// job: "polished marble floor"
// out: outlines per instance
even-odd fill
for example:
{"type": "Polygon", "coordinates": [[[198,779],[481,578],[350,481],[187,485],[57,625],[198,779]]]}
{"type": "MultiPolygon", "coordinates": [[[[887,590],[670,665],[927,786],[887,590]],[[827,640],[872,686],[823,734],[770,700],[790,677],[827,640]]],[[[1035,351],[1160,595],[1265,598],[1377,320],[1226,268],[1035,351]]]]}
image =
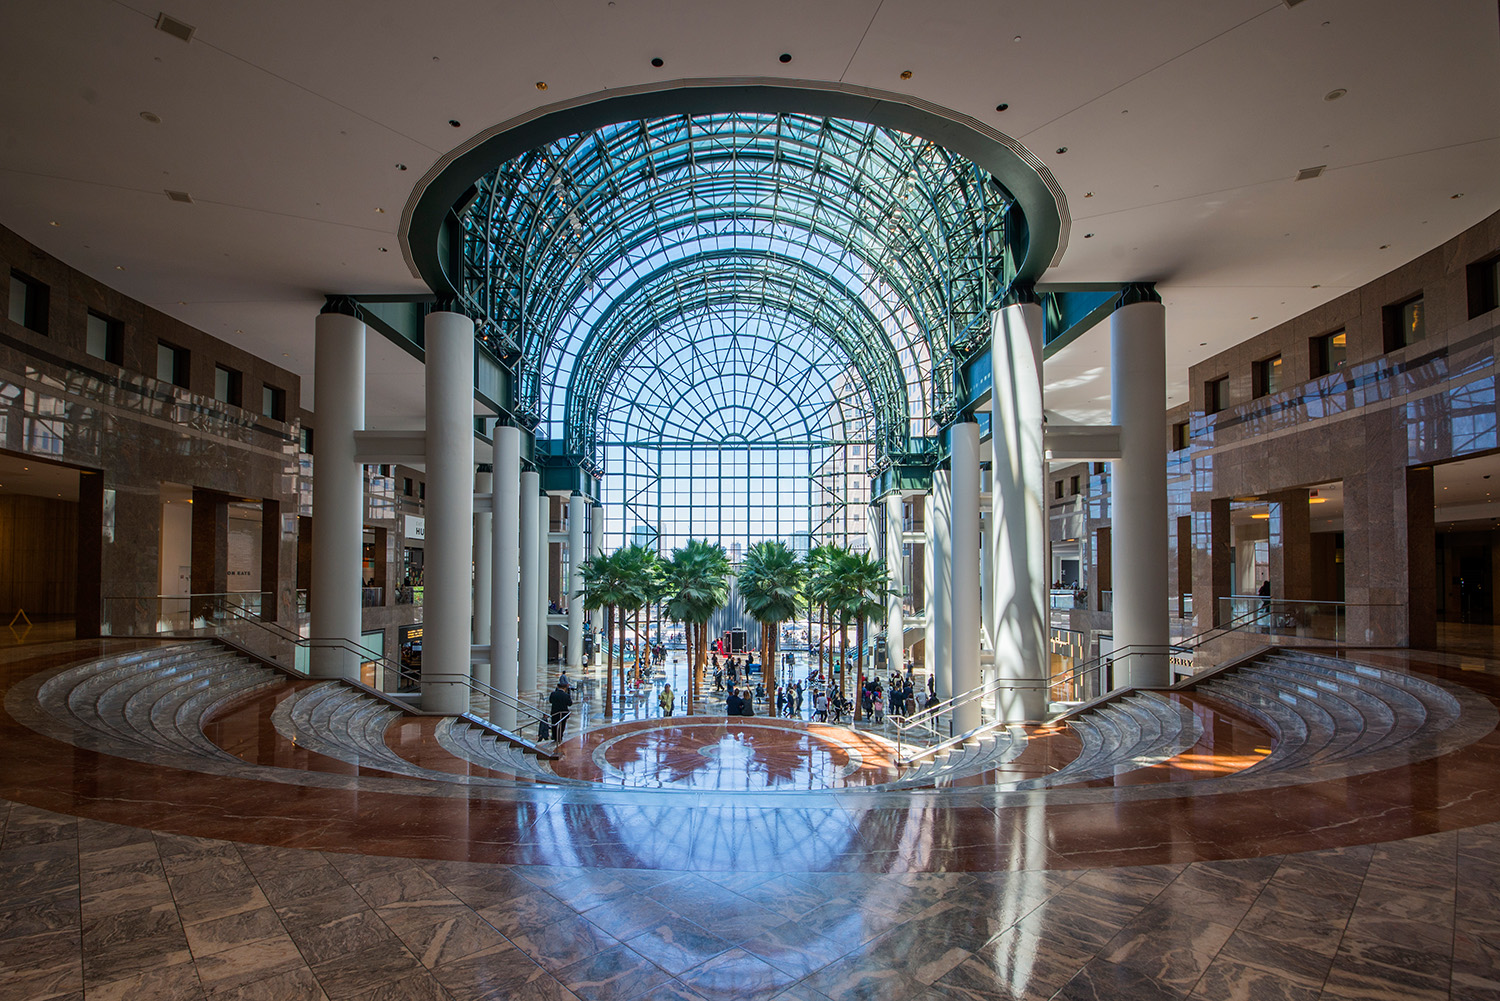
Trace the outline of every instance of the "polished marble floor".
{"type": "MultiPolygon", "coordinates": [[[[784,791],[514,788],[498,792],[418,790],[413,782],[288,750],[269,727],[240,735],[279,766],[218,775],[114,757],[52,739],[7,712],[1,720],[0,998],[656,998],[1125,999],[1500,998],[1500,739],[1492,732],[1437,757],[1375,772],[1224,795],[1193,795],[1196,775],[1254,755],[1265,735],[1243,721],[1223,720],[1222,741],[1160,766],[1168,779],[1005,795],[984,787],[892,793],[845,787],[784,791]]],[[[1500,701],[1500,668],[1484,659],[1391,652],[1362,654],[1372,663],[1421,671],[1500,701]]],[[[4,652],[0,665],[7,690],[39,672],[99,653],[99,644],[73,642],[4,652]]]]}

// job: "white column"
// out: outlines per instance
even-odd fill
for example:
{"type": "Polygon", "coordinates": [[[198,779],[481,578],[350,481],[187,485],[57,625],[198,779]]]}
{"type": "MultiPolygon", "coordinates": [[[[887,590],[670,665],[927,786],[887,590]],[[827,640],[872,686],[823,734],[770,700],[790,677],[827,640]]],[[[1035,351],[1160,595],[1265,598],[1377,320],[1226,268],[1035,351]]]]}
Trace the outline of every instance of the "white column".
{"type": "Polygon", "coordinates": [[[520,473],[519,500],[519,541],[520,547],[518,685],[519,692],[529,697],[537,690],[538,664],[541,658],[538,647],[545,623],[544,616],[539,622],[539,616],[544,610],[544,601],[540,600],[541,547],[538,542],[539,534],[545,541],[545,528],[539,521],[539,507],[536,500],[540,487],[540,475],[533,470],[520,473]]]}
{"type": "Polygon", "coordinates": [[[993,499],[987,508],[981,496],[981,564],[980,571],[981,593],[981,609],[983,634],[989,638],[992,651],[996,630],[996,612],[994,576],[995,538],[993,511],[993,499]]]}
{"type": "MultiPolygon", "coordinates": [[[[492,603],[492,512],[475,512],[474,519],[473,588],[472,642],[477,645],[489,644],[491,639],[492,603]]],[[[480,471],[475,476],[475,496],[490,496],[493,491],[493,473],[480,471]]],[[[473,677],[488,684],[488,671],[476,664],[473,669],[473,677]]]]}
{"type": "Polygon", "coordinates": [[[1013,721],[1042,719],[1046,709],[1049,668],[1046,641],[1047,534],[1044,503],[1045,466],[1041,375],[1044,319],[1041,306],[1034,303],[1008,305],[992,314],[992,525],[995,538],[991,574],[995,604],[994,651],[996,677],[1024,686],[999,692],[997,717],[1013,721]]]}
{"type": "Polygon", "coordinates": [[[888,569],[888,584],[895,593],[887,598],[886,634],[887,638],[888,670],[901,672],[904,662],[904,615],[902,594],[904,587],[902,497],[899,492],[894,492],[885,498],[886,525],[885,538],[885,557],[888,569]]]}
{"type": "MultiPolygon", "coordinates": [[[[979,425],[973,422],[960,422],[952,426],[950,439],[951,535],[951,599],[953,691],[955,695],[970,691],[979,685],[980,624],[979,565],[980,546],[979,527],[980,472],[979,463],[979,425]]],[[[980,725],[980,704],[975,700],[954,709],[954,733],[965,732],[980,725]]]]}
{"type": "MultiPolygon", "coordinates": [[[[605,513],[602,504],[593,504],[591,508],[591,533],[589,543],[590,557],[596,557],[603,554],[603,544],[605,513]]],[[[605,612],[603,608],[594,610],[588,627],[595,639],[593,662],[596,666],[602,662],[602,651],[597,641],[598,635],[603,632],[605,612]]]]}
{"type": "Polygon", "coordinates": [[[954,697],[953,654],[951,513],[951,477],[949,469],[934,469],[932,488],[932,516],[928,526],[929,546],[932,553],[933,587],[928,599],[930,632],[935,644],[932,654],[937,696],[941,701],[954,697]]]}
{"type": "Polygon", "coordinates": [[[1136,302],[1119,308],[1111,315],[1111,381],[1112,423],[1120,427],[1121,458],[1115,461],[1111,485],[1113,613],[1114,649],[1133,647],[1150,652],[1127,658],[1112,680],[1114,685],[1163,686],[1171,682],[1166,648],[1170,637],[1168,613],[1166,443],[1163,421],[1165,405],[1165,312],[1161,302],[1136,302]]]}
{"type": "MultiPolygon", "coordinates": [[[[936,547],[934,543],[934,528],[936,513],[935,495],[930,491],[922,497],[924,534],[923,565],[925,606],[924,611],[924,665],[930,677],[936,677],[936,614],[935,609],[937,586],[936,547]]],[[[925,701],[925,692],[916,691],[919,701],[925,701]]]]}
{"type": "Polygon", "coordinates": [[[584,520],[586,516],[585,497],[576,491],[570,496],[568,504],[569,571],[567,577],[567,599],[568,627],[566,664],[575,677],[581,676],[582,662],[582,635],[584,627],[583,600],[577,595],[582,586],[581,564],[586,557],[584,551],[584,520]]]}
{"type": "Polygon", "coordinates": [[[315,677],[360,680],[359,655],[340,646],[320,645],[319,640],[360,642],[362,607],[361,583],[364,488],[362,465],[356,461],[354,432],[364,428],[366,326],[354,316],[325,312],[316,317],[314,393],[317,444],[310,590],[310,674],[315,677]]]}
{"type": "Polygon", "coordinates": [[[516,724],[515,700],[518,696],[519,677],[518,584],[520,549],[520,430],[513,426],[496,426],[493,436],[493,497],[494,517],[493,550],[494,581],[493,588],[493,621],[490,650],[490,687],[510,699],[490,698],[490,719],[502,728],[514,731],[516,724]]]}
{"type": "MultiPolygon", "coordinates": [[[[537,673],[534,687],[546,695],[547,683],[545,664],[548,653],[549,629],[548,625],[549,603],[550,549],[550,496],[542,491],[531,498],[537,510],[538,537],[535,544],[538,551],[537,600],[536,628],[537,632],[537,673]]],[[[538,476],[538,490],[540,490],[540,477],[538,476]]]]}
{"type": "Polygon", "coordinates": [[[473,396],[473,323],[466,316],[450,312],[433,312],[425,320],[426,463],[427,481],[424,581],[424,638],[421,700],[424,711],[455,714],[468,711],[471,643],[474,451],[473,396]]]}

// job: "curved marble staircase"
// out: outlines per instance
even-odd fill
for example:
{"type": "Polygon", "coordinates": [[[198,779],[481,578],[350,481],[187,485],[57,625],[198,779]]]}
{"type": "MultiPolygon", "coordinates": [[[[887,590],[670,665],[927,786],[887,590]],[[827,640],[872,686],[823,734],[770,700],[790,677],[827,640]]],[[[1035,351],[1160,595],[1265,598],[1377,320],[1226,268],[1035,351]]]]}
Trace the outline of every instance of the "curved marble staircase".
{"type": "MultiPolygon", "coordinates": [[[[1036,740],[1049,739],[1019,726],[998,729],[976,741],[912,765],[896,780],[866,789],[974,787],[1024,791],[1106,782],[1173,759],[1195,748],[1203,735],[1202,718],[1212,711],[1228,711],[1265,729],[1271,752],[1231,774],[1207,772],[1193,786],[1269,787],[1294,780],[1316,766],[1319,779],[1373,770],[1445,753],[1494,728],[1497,714],[1490,702],[1473,692],[1417,675],[1382,669],[1312,652],[1281,648],[1225,671],[1180,684],[1173,694],[1141,690],[1114,696],[1066,718],[1081,750],[1054,772],[1020,780],[995,779],[1036,740]]],[[[61,669],[38,679],[31,708],[74,743],[112,754],[166,763],[243,762],[208,739],[203,726],[220,709],[246,696],[290,681],[286,676],[207,640],[133,650],[61,669]]],[[[270,719],[280,734],[302,748],[388,776],[481,786],[540,784],[587,787],[594,783],[561,777],[535,755],[538,750],[463,716],[438,720],[428,739],[481,774],[434,770],[411,762],[386,743],[386,732],[403,711],[355,686],[328,682],[304,687],[278,701],[270,719]]]]}

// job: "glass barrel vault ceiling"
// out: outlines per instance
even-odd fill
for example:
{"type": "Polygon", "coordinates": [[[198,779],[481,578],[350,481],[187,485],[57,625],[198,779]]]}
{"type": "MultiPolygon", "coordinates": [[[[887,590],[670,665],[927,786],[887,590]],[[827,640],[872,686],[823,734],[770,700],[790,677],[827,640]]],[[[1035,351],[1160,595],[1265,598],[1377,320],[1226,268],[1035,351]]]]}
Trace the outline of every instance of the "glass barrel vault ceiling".
{"type": "Polygon", "coordinates": [[[909,438],[930,435],[953,410],[952,354],[987,336],[987,315],[1008,285],[1005,230],[1011,198],[989,174],[965,158],[921,138],[862,122],[798,114],[720,113],[672,116],[625,122],[563,137],[502,163],[477,182],[464,207],[461,293],[493,351],[517,362],[518,414],[552,450],[601,464],[607,444],[659,440],[703,445],[746,441],[804,448],[852,427],[846,411],[865,412],[869,419],[853,422],[881,460],[907,452],[909,438]]]}

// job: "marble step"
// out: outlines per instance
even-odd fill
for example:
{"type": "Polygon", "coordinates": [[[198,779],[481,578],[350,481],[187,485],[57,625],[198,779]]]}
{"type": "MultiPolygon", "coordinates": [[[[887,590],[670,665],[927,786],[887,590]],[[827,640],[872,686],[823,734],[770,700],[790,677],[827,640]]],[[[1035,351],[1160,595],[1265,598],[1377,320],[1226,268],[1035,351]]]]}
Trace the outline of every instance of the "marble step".
{"type": "Polygon", "coordinates": [[[213,698],[205,701],[205,706],[218,706],[231,692],[236,699],[247,690],[275,683],[280,680],[276,673],[249,662],[232,662],[220,673],[199,676],[179,684],[170,684],[165,680],[157,682],[137,695],[137,707],[126,712],[144,713],[151,731],[183,751],[217,751],[217,747],[203,733],[205,709],[184,715],[180,712],[182,706],[199,693],[208,692],[213,698]]]}
{"type": "Polygon", "coordinates": [[[1196,744],[1201,732],[1196,716],[1188,709],[1153,694],[1142,692],[1104,705],[1069,722],[1085,748],[1074,760],[1054,773],[1015,784],[1017,788],[1039,788],[1113,777],[1168,760],[1196,744]]]}
{"type": "Polygon", "coordinates": [[[1244,771],[1269,771],[1281,769],[1286,761],[1296,752],[1307,746],[1309,738],[1306,719],[1292,707],[1261,687],[1245,684],[1236,674],[1216,678],[1201,687],[1201,691],[1234,706],[1240,711],[1258,721],[1270,731],[1273,737],[1271,753],[1244,771]]]}
{"type": "Polygon", "coordinates": [[[1338,733],[1316,760],[1329,761],[1368,753],[1384,744],[1395,727],[1395,711],[1379,692],[1321,674],[1305,671],[1295,664],[1269,661],[1256,672],[1260,675],[1284,679],[1284,683],[1299,686],[1298,690],[1318,700],[1335,718],[1338,733]]]}
{"type": "Polygon", "coordinates": [[[1263,672],[1250,671],[1237,674],[1224,682],[1244,692],[1259,692],[1297,717],[1301,723],[1300,737],[1276,749],[1276,753],[1251,767],[1263,770],[1302,767],[1310,764],[1337,740],[1337,723],[1335,718],[1322,704],[1318,698],[1263,672]]]}
{"type": "Polygon", "coordinates": [[[159,717],[155,711],[157,704],[170,703],[175,708],[176,703],[198,689],[231,678],[238,679],[238,674],[244,670],[244,664],[235,656],[226,656],[178,666],[168,671],[144,672],[130,682],[119,681],[100,697],[96,712],[105,723],[120,733],[130,731],[150,739],[158,736],[170,743],[176,743],[175,714],[159,717]],[[164,730],[157,725],[158,719],[175,724],[164,730]]]}
{"type": "Polygon", "coordinates": [[[1376,691],[1395,713],[1405,709],[1413,711],[1414,717],[1406,722],[1414,725],[1394,730],[1393,737],[1407,736],[1425,730],[1447,728],[1457,719],[1461,711],[1457,700],[1445,690],[1423,679],[1399,672],[1345,663],[1332,658],[1303,654],[1293,655],[1273,655],[1268,661],[1284,668],[1327,679],[1342,686],[1353,686],[1366,691],[1376,691]],[[1420,706],[1420,723],[1415,718],[1415,708],[1420,706]]]}

